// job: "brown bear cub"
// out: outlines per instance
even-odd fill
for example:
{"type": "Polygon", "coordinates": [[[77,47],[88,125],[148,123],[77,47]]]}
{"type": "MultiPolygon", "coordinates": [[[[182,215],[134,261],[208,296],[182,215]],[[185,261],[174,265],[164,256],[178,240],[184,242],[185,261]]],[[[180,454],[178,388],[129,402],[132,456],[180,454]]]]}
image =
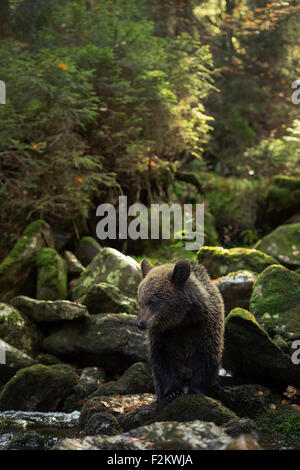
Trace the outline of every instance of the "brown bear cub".
{"type": "Polygon", "coordinates": [[[200,265],[195,265],[185,260],[181,260],[174,264],[166,264],[154,268],[145,258],[141,263],[142,279],[138,289],[138,297],[140,305],[140,310],[137,324],[139,328],[148,330],[150,353],[150,360],[153,372],[158,403],[166,404],[177,396],[184,393],[199,394],[206,393],[216,378],[222,357],[224,328],[224,308],[223,301],[218,289],[212,282],[205,268],[200,265]]]}

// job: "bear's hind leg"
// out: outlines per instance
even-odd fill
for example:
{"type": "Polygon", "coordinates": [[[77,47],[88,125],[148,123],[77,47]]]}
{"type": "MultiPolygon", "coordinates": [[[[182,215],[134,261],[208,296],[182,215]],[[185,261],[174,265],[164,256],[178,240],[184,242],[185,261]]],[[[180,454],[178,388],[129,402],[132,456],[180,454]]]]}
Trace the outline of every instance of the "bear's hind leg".
{"type": "Polygon", "coordinates": [[[193,372],[192,377],[189,384],[188,393],[193,394],[205,394],[209,389],[213,383],[216,378],[218,371],[219,366],[218,362],[207,353],[200,349],[195,355],[193,365],[193,372]]]}

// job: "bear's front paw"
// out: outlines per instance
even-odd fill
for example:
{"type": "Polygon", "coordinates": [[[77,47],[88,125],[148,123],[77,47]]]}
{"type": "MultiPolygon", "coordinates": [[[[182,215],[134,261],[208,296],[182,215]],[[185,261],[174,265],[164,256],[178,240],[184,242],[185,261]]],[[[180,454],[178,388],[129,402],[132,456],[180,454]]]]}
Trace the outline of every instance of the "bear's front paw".
{"type": "Polygon", "coordinates": [[[180,389],[177,389],[163,396],[158,396],[157,401],[159,403],[165,405],[172,402],[175,398],[184,394],[184,391],[180,389]]]}

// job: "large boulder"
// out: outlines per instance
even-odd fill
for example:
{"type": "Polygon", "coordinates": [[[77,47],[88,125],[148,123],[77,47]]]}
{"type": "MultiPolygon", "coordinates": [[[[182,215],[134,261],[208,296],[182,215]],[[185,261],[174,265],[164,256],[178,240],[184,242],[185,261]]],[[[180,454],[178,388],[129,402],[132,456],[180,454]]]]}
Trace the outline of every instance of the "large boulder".
{"type": "Polygon", "coordinates": [[[109,411],[112,415],[116,417],[123,431],[127,431],[142,425],[147,425],[161,421],[169,421],[186,422],[196,419],[213,422],[218,425],[223,425],[238,419],[236,414],[222,405],[219,401],[205,396],[195,395],[187,395],[176,398],[173,402],[163,407],[157,404],[154,396],[150,394],[136,395],[127,395],[121,396],[117,394],[109,397],[100,396],[92,398],[86,401],[82,409],[80,417],[80,428],[86,430],[91,417],[95,414],[109,411]]]}
{"type": "MultiPolygon", "coordinates": [[[[222,429],[211,423],[195,420],[185,423],[171,422],[155,423],[132,430],[127,433],[114,436],[88,436],[84,438],[76,439],[65,439],[54,446],[53,450],[154,450],[166,450],[170,451],[175,450],[224,450],[233,441],[222,429]]],[[[113,457],[111,457],[113,464],[113,457]]]]}
{"type": "Polygon", "coordinates": [[[35,283],[36,255],[43,247],[54,247],[54,241],[49,226],[44,220],[37,220],[29,225],[24,231],[22,237],[14,246],[10,253],[0,265],[0,300],[7,301],[13,297],[20,294],[35,295],[35,283]]]}
{"type": "Polygon", "coordinates": [[[1,339],[7,342],[12,346],[26,353],[30,356],[34,356],[41,351],[43,336],[35,324],[33,323],[17,309],[10,305],[4,303],[0,303],[0,339],[1,339]]]}
{"type": "Polygon", "coordinates": [[[274,265],[269,267],[260,274],[254,285],[250,301],[250,311],[267,330],[271,329],[281,336],[286,340],[292,341],[294,339],[300,338],[300,274],[294,272],[282,266],[274,265]]]}
{"type": "Polygon", "coordinates": [[[73,300],[79,300],[96,284],[103,282],[117,286],[123,294],[129,297],[136,297],[138,285],[141,279],[140,268],[137,262],[133,259],[112,248],[103,248],[100,251],[79,278],[74,288],[72,295],[73,300]]]}
{"type": "Polygon", "coordinates": [[[251,296],[252,290],[253,285],[257,278],[257,276],[255,273],[248,271],[236,271],[238,272],[231,273],[216,280],[215,285],[221,293],[224,301],[225,309],[225,313],[228,314],[234,307],[240,307],[249,310],[249,301],[251,296]]]}
{"type": "Polygon", "coordinates": [[[72,302],[65,300],[58,300],[54,301],[46,300],[38,300],[23,296],[17,296],[11,300],[10,304],[19,309],[31,319],[37,323],[49,322],[66,321],[87,317],[88,313],[87,307],[76,302],[72,302]]]}
{"type": "Polygon", "coordinates": [[[228,367],[240,376],[251,379],[264,384],[293,385],[300,385],[300,369],[292,363],[291,358],[280,349],[261,326],[257,322],[254,316],[249,312],[240,308],[235,308],[227,317],[225,323],[225,347],[223,359],[226,368],[228,367]]]}
{"type": "Polygon", "coordinates": [[[52,354],[68,359],[73,359],[86,366],[94,365],[98,365],[113,373],[118,373],[122,372],[133,363],[147,360],[146,336],[144,332],[139,330],[136,326],[136,316],[122,313],[117,314],[102,314],[90,316],[84,320],[78,320],[65,325],[57,331],[53,333],[45,339],[44,344],[45,349],[52,354]]]}
{"type": "Polygon", "coordinates": [[[73,368],[67,365],[61,365],[45,366],[41,364],[37,364],[18,371],[15,376],[8,381],[0,393],[0,410],[46,411],[55,411],[67,396],[71,393],[75,386],[77,381],[77,377],[73,368]]]}
{"type": "Polygon", "coordinates": [[[295,269],[300,267],[300,223],[294,223],[296,224],[282,225],[278,227],[255,245],[257,249],[273,257],[282,264],[290,268],[294,268],[295,269]]]}
{"type": "Polygon", "coordinates": [[[221,247],[213,247],[205,246],[201,248],[197,254],[197,259],[199,263],[204,265],[212,279],[215,279],[240,270],[245,270],[257,273],[262,272],[267,267],[278,262],[273,258],[258,250],[246,248],[239,248],[225,249],[221,247]]]}
{"type": "Polygon", "coordinates": [[[6,342],[0,339],[0,368],[1,372],[0,379],[0,385],[8,381],[12,377],[13,377],[18,370],[23,368],[28,367],[34,364],[34,360],[30,356],[14,347],[10,345],[6,342]]]}
{"type": "Polygon", "coordinates": [[[81,302],[86,306],[90,314],[106,313],[107,312],[116,313],[125,312],[123,313],[137,314],[138,310],[138,305],[137,300],[128,297],[122,294],[119,288],[111,284],[102,282],[92,286],[92,288],[88,291],[86,295],[81,298],[81,302]]]}
{"type": "Polygon", "coordinates": [[[59,256],[59,254],[53,248],[44,248],[38,253],[36,262],[37,264],[37,288],[36,297],[40,300],[50,300],[67,299],[67,264],[65,260],[59,256]]]}
{"type": "Polygon", "coordinates": [[[90,236],[85,236],[80,239],[76,252],[76,255],[78,259],[82,264],[84,266],[88,266],[96,255],[98,254],[101,249],[101,245],[99,244],[97,240],[90,236]]]}

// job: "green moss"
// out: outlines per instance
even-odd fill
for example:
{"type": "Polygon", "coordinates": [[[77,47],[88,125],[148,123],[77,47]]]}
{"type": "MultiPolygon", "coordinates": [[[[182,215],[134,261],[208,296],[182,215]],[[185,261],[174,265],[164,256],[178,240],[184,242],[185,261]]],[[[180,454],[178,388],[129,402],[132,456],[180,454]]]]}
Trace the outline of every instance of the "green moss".
{"type": "Polygon", "coordinates": [[[238,417],[235,413],[224,406],[218,401],[204,396],[196,395],[186,395],[178,398],[168,405],[159,410],[156,417],[158,421],[177,421],[181,422],[188,421],[192,421],[197,419],[205,421],[211,421],[218,425],[221,425],[238,417]]]}
{"type": "Polygon", "coordinates": [[[293,223],[295,224],[282,225],[278,227],[256,244],[256,248],[275,258],[281,263],[289,267],[295,268],[300,266],[300,246],[299,241],[300,223],[293,223]]]}
{"type": "Polygon", "coordinates": [[[0,304],[1,309],[0,312],[0,338],[7,342],[12,346],[20,350],[25,352],[31,356],[35,356],[40,351],[43,338],[43,336],[36,326],[25,316],[11,306],[6,304],[0,304]]]}
{"type": "Polygon", "coordinates": [[[116,394],[124,395],[128,394],[137,393],[151,393],[154,391],[153,380],[151,373],[148,367],[145,363],[140,362],[134,364],[126,370],[122,377],[118,381],[114,381],[108,382],[100,386],[97,391],[93,393],[92,397],[97,396],[112,396],[116,394]]]}
{"type": "Polygon", "coordinates": [[[42,300],[48,300],[67,299],[67,264],[65,260],[61,258],[55,250],[51,248],[44,248],[37,255],[36,263],[38,268],[37,291],[37,299],[42,300]]]}
{"type": "Polygon", "coordinates": [[[273,433],[275,432],[283,436],[287,437],[296,438],[300,439],[300,415],[294,412],[289,408],[285,405],[278,405],[276,409],[272,410],[269,410],[265,413],[258,419],[258,423],[260,430],[269,432],[273,433]]]}
{"type": "Polygon", "coordinates": [[[44,220],[40,219],[33,222],[24,230],[22,237],[14,246],[10,253],[0,265],[0,278],[10,266],[16,262],[26,246],[30,241],[31,237],[37,232],[43,228],[48,228],[48,224],[44,220]]]}
{"type": "Polygon", "coordinates": [[[277,186],[282,188],[286,188],[290,190],[295,190],[300,189],[300,179],[295,177],[280,175],[276,175],[273,179],[273,183],[277,186]]]}
{"type": "Polygon", "coordinates": [[[85,236],[81,238],[79,244],[90,244],[94,246],[98,249],[102,247],[100,245],[93,237],[89,236],[85,236]]]}
{"type": "Polygon", "coordinates": [[[21,410],[44,411],[54,411],[67,395],[71,393],[75,385],[77,380],[75,372],[70,366],[62,365],[45,366],[41,364],[37,364],[18,371],[13,378],[8,381],[1,392],[0,399],[0,410],[11,410],[16,409],[21,410]]]}
{"type": "Polygon", "coordinates": [[[300,336],[300,326],[299,322],[300,312],[300,275],[281,266],[275,265],[269,267],[260,274],[255,282],[250,300],[250,310],[263,324],[267,328],[276,328],[279,334],[281,333],[285,336],[291,337],[291,335],[300,336]]]}
{"type": "Polygon", "coordinates": [[[243,335],[244,338],[246,333],[248,329],[251,335],[251,332],[250,328],[255,327],[255,331],[256,330],[266,337],[268,335],[255,319],[255,316],[246,310],[240,307],[233,309],[230,313],[226,318],[225,322],[225,326],[227,330],[236,335],[243,335]]]}
{"type": "Polygon", "coordinates": [[[297,305],[300,301],[300,275],[289,270],[283,266],[273,265],[264,270],[258,277],[254,285],[253,292],[250,301],[250,310],[256,315],[262,315],[267,312],[273,314],[285,311],[297,305]]]}
{"type": "Polygon", "coordinates": [[[225,249],[221,247],[215,247],[203,246],[197,254],[197,259],[199,263],[204,265],[213,279],[239,270],[246,270],[254,272],[260,272],[270,265],[277,263],[275,259],[258,250],[245,248],[239,248],[225,249]]]}

